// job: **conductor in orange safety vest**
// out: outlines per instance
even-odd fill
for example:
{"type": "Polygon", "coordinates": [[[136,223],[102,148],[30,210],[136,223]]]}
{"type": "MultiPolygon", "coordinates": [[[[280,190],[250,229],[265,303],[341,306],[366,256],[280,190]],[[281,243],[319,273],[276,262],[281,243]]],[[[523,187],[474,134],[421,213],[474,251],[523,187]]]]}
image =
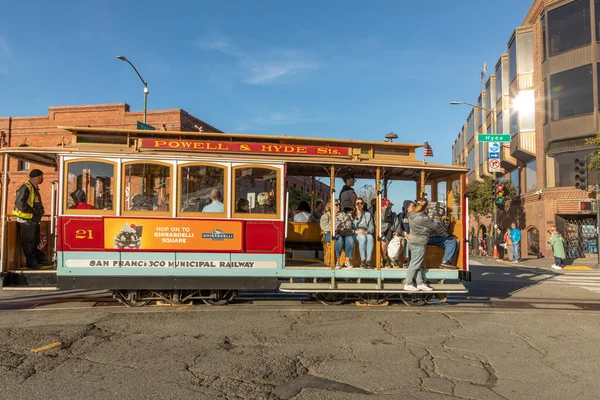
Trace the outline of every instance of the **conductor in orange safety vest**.
{"type": "Polygon", "coordinates": [[[41,219],[44,214],[44,209],[39,190],[39,186],[43,181],[43,172],[38,169],[32,169],[29,174],[29,181],[25,182],[18,190],[15,201],[15,206],[13,213],[17,218],[20,241],[26,260],[26,267],[29,269],[39,269],[44,265],[53,265],[53,263],[45,260],[45,254],[39,250],[40,238],[40,223],[41,219]]]}

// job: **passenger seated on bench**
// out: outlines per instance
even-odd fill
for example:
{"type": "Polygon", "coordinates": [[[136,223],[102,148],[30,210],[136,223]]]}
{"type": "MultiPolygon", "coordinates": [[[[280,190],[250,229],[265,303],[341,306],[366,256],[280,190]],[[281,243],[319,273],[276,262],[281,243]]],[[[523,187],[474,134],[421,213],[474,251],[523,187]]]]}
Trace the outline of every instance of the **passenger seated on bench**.
{"type": "Polygon", "coordinates": [[[75,204],[71,209],[95,209],[95,207],[91,205],[87,204],[87,197],[85,192],[81,189],[77,189],[75,192],[71,193],[71,196],[75,204]]]}
{"type": "Polygon", "coordinates": [[[440,207],[440,203],[429,203],[427,213],[430,218],[435,221],[438,222],[439,228],[432,233],[428,240],[428,245],[433,245],[444,249],[444,255],[440,267],[447,269],[457,269],[452,264],[458,251],[458,239],[455,237],[449,234],[449,222],[444,210],[444,206],[440,207]]]}
{"type": "MultiPolygon", "coordinates": [[[[351,261],[354,249],[354,238],[352,226],[352,220],[349,214],[340,211],[340,203],[337,199],[335,202],[335,222],[334,245],[336,261],[336,269],[340,269],[344,266],[348,268],[353,268],[351,261]],[[344,250],[346,258],[345,263],[342,265],[340,258],[342,250],[344,250]]],[[[326,206],[325,211],[320,221],[320,226],[324,234],[325,243],[331,243],[332,239],[331,230],[331,217],[332,213],[331,206],[331,201],[329,201],[326,206]]]]}
{"type": "Polygon", "coordinates": [[[239,198],[236,204],[236,212],[239,213],[248,213],[250,212],[249,207],[249,202],[248,200],[244,198],[239,198]]]}
{"type": "Polygon", "coordinates": [[[353,227],[356,240],[359,246],[359,250],[361,259],[361,268],[365,268],[369,269],[372,268],[371,264],[371,260],[374,244],[374,239],[373,235],[375,227],[374,226],[374,221],[372,215],[367,211],[364,199],[360,197],[356,201],[356,206],[353,212],[353,227]]]}
{"type": "Polygon", "coordinates": [[[129,210],[136,211],[147,210],[147,209],[144,204],[144,197],[140,194],[138,193],[131,198],[132,205],[130,206],[129,210]]]}
{"type": "Polygon", "coordinates": [[[311,223],[318,222],[312,214],[308,202],[303,200],[299,204],[297,208],[296,213],[293,220],[295,222],[306,222],[311,223]]]}
{"type": "Polygon", "coordinates": [[[258,194],[257,199],[258,206],[254,207],[251,211],[253,213],[271,214],[275,213],[275,212],[271,205],[271,199],[268,192],[262,192],[258,194]]]}

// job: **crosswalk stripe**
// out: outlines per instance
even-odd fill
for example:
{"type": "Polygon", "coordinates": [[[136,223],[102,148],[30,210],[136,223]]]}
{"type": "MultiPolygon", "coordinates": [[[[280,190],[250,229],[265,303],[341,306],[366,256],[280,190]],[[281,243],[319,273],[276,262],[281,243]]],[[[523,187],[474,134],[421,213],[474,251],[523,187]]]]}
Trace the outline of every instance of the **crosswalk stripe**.
{"type": "Polygon", "coordinates": [[[585,289],[600,294],[600,272],[593,271],[587,272],[567,272],[565,271],[552,276],[548,274],[548,278],[542,283],[554,286],[571,285],[575,287],[585,289]]]}

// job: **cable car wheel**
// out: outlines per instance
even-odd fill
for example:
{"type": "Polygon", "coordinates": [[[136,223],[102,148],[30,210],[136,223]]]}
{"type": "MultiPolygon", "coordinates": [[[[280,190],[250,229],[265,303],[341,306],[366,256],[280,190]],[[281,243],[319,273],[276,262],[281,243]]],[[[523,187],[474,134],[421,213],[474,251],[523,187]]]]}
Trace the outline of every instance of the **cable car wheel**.
{"type": "Polygon", "coordinates": [[[334,306],[343,304],[347,297],[347,293],[322,292],[320,292],[315,294],[316,300],[325,305],[334,306]]]}
{"type": "Polygon", "coordinates": [[[233,298],[237,295],[237,292],[233,290],[216,290],[204,291],[204,290],[200,292],[202,296],[207,296],[202,298],[202,301],[206,304],[214,306],[221,306],[229,304],[233,298]]]}
{"type": "Polygon", "coordinates": [[[384,304],[387,300],[388,302],[389,295],[382,294],[376,293],[359,293],[358,296],[360,300],[360,303],[368,305],[379,305],[384,304]]]}
{"type": "Polygon", "coordinates": [[[402,302],[408,306],[422,306],[428,303],[432,295],[430,294],[417,294],[401,293],[400,296],[402,302]]]}
{"type": "Polygon", "coordinates": [[[132,290],[124,291],[118,290],[114,292],[113,297],[117,299],[120,303],[124,304],[129,307],[141,307],[149,304],[152,299],[148,298],[151,294],[150,292],[142,290],[132,290]]]}

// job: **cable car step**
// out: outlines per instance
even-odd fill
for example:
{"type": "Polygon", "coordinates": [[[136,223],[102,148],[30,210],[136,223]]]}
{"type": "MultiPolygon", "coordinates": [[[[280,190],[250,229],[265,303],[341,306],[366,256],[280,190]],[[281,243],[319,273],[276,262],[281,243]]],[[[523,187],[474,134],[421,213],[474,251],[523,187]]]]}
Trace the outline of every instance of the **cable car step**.
{"type": "Polygon", "coordinates": [[[382,288],[378,289],[376,283],[354,283],[340,282],[333,287],[328,283],[282,283],[278,289],[283,292],[303,292],[307,293],[328,292],[345,292],[376,293],[467,293],[468,291],[462,283],[452,284],[430,284],[433,290],[425,292],[421,291],[417,292],[404,290],[404,284],[400,283],[383,283],[382,288]]]}
{"type": "Polygon", "coordinates": [[[21,287],[25,290],[32,290],[38,288],[53,288],[57,287],[57,279],[56,270],[25,270],[23,271],[10,271],[3,274],[1,285],[2,283],[2,288],[17,287],[21,287]]]}

